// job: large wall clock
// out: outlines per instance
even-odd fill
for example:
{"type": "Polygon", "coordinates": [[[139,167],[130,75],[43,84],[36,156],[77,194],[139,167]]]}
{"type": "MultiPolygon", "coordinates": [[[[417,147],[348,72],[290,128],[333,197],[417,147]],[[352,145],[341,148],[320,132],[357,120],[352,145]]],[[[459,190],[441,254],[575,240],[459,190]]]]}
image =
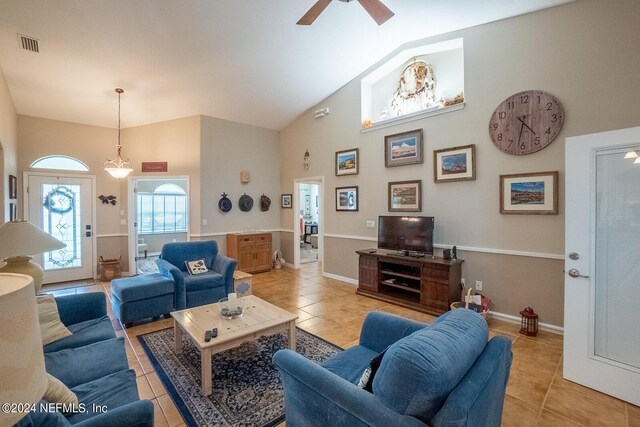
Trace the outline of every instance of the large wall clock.
{"type": "Polygon", "coordinates": [[[524,155],[534,153],[549,145],[558,135],[563,125],[564,119],[564,112],[561,103],[552,95],[546,92],[537,90],[527,90],[510,96],[497,106],[489,122],[489,133],[493,142],[500,150],[513,155],[524,155]]]}

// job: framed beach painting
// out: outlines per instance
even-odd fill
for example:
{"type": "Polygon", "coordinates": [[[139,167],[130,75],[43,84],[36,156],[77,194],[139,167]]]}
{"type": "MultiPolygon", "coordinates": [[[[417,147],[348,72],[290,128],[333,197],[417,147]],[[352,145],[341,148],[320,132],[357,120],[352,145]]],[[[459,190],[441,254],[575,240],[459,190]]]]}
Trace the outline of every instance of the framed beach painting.
{"type": "Polygon", "coordinates": [[[475,144],[462,146],[437,150],[434,150],[434,182],[438,183],[468,180],[476,180],[475,144]]]}
{"type": "Polygon", "coordinates": [[[500,214],[558,214],[558,171],[545,172],[505,175],[500,175],[500,214]]]}
{"type": "Polygon", "coordinates": [[[351,211],[353,212],[358,211],[358,186],[353,186],[349,187],[336,187],[336,211],[351,211]]]}
{"type": "Polygon", "coordinates": [[[353,175],[359,173],[359,149],[355,148],[336,152],[335,167],[335,176],[348,175],[353,175]]]}
{"type": "Polygon", "coordinates": [[[388,182],[388,211],[393,212],[422,212],[421,187],[421,180],[416,180],[412,181],[408,181],[388,182]]]}
{"type": "Polygon", "coordinates": [[[385,137],[385,166],[388,167],[400,166],[412,164],[419,164],[423,163],[423,130],[420,129],[392,135],[385,137]]]}

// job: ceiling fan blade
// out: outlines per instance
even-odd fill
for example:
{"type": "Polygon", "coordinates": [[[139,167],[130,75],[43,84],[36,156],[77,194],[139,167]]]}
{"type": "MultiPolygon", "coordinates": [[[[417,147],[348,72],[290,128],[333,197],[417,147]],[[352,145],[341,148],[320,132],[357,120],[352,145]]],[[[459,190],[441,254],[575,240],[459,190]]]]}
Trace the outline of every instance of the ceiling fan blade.
{"type": "Polygon", "coordinates": [[[379,0],[358,0],[362,6],[370,15],[374,19],[378,25],[381,25],[394,16],[394,13],[389,9],[379,0]]]}
{"type": "Polygon", "coordinates": [[[333,0],[318,0],[307,12],[297,23],[297,25],[311,25],[322,12],[329,4],[333,0]]]}

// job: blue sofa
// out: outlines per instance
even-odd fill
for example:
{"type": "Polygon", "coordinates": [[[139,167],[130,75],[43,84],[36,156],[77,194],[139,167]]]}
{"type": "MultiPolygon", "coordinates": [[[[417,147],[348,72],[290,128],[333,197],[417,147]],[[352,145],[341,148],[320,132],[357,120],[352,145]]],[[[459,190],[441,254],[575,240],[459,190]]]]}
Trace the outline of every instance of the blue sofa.
{"type": "Polygon", "coordinates": [[[135,371],[129,369],[123,339],[116,336],[110,320],[106,314],[106,298],[104,292],[89,293],[56,297],[61,320],[73,334],[67,337],[44,346],[46,371],[61,381],[77,395],[80,404],[86,408],[86,412],[81,412],[65,415],[59,412],[32,412],[18,423],[18,427],[33,426],[65,426],[74,425],[86,427],[108,427],[121,426],[152,427],[154,423],[154,409],[151,401],[139,399],[135,371]],[[94,411],[94,404],[106,408],[106,412],[94,411]]]}
{"type": "Polygon", "coordinates": [[[465,309],[456,309],[443,315],[427,325],[386,313],[374,312],[368,314],[361,330],[360,344],[338,354],[319,365],[290,350],[281,350],[275,353],[273,360],[283,379],[287,426],[410,426],[500,426],[506,387],[512,359],[511,342],[508,338],[498,336],[488,341],[488,328],[485,320],[475,312],[465,309]],[[370,361],[386,349],[373,380],[372,393],[357,386],[359,380],[370,361]]]}
{"type": "Polygon", "coordinates": [[[237,264],[236,260],[219,254],[217,241],[201,241],[199,242],[184,242],[168,243],[162,246],[160,258],[156,261],[161,275],[175,281],[174,308],[178,310],[217,302],[233,291],[233,273],[237,264]],[[186,262],[204,259],[208,272],[196,275],[190,275],[186,266],[186,262]]]}

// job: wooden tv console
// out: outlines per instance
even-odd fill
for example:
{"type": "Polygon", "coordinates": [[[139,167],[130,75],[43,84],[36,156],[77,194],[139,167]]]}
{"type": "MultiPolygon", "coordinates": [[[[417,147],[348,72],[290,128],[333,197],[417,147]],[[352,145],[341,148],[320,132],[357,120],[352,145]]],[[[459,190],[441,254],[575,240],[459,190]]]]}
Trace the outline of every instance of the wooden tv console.
{"type": "Polygon", "coordinates": [[[450,309],[450,303],[460,301],[461,291],[461,269],[463,260],[444,260],[443,258],[427,256],[423,257],[416,257],[391,254],[373,249],[356,251],[359,255],[359,284],[356,293],[430,314],[439,315],[450,309]]]}

